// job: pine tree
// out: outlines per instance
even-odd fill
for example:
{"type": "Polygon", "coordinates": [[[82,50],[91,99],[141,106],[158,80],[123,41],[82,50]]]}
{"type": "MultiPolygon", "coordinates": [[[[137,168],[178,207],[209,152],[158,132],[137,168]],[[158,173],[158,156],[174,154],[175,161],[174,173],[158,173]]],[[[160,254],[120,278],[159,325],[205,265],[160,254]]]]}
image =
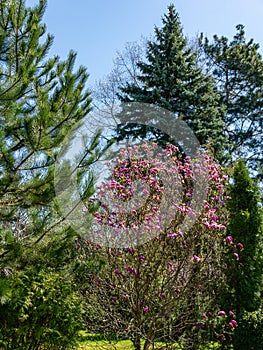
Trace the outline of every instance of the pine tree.
{"type": "MultiPolygon", "coordinates": [[[[46,34],[46,26],[41,22],[46,6],[46,0],[40,0],[39,4],[32,8],[25,7],[25,0],[0,0],[0,176],[0,231],[1,235],[0,248],[0,269],[6,268],[6,264],[14,268],[16,259],[24,246],[29,246],[42,238],[50,231],[54,236],[54,229],[59,218],[56,214],[54,183],[54,163],[62,142],[69,130],[90,112],[90,100],[89,93],[85,87],[88,75],[84,67],[74,68],[76,53],[70,52],[67,59],[63,61],[56,56],[48,59],[48,53],[53,41],[53,37],[46,34]]],[[[82,158],[87,161],[87,157],[82,158]]]]}
{"type": "Polygon", "coordinates": [[[244,25],[238,25],[236,28],[236,33],[231,43],[225,36],[219,37],[216,34],[212,43],[206,38],[201,40],[207,72],[213,74],[217,88],[220,94],[220,105],[224,107],[226,112],[224,116],[224,128],[225,132],[228,136],[229,142],[228,148],[226,148],[231,155],[231,159],[236,160],[242,158],[248,161],[249,165],[256,169],[258,164],[262,163],[263,157],[262,146],[263,126],[262,121],[263,93],[262,94],[263,63],[262,58],[259,52],[259,45],[253,42],[253,39],[247,41],[245,35],[244,25]]]}
{"type": "MultiPolygon", "coordinates": [[[[174,113],[177,117],[182,118],[195,133],[201,145],[208,144],[212,147],[217,158],[222,158],[222,143],[226,142],[223,132],[223,125],[222,112],[218,107],[218,97],[211,77],[205,76],[197,65],[196,55],[187,46],[187,42],[183,35],[181,26],[178,15],[173,5],[168,7],[168,13],[162,18],[163,28],[155,28],[155,41],[148,41],[146,53],[147,62],[138,62],[140,74],[137,78],[140,84],[127,84],[121,88],[122,93],[120,95],[121,100],[125,102],[129,102],[133,101],[153,104],[164,108],[174,113]]],[[[120,136],[131,135],[144,137],[149,136],[150,130],[158,141],[165,140],[165,136],[156,130],[151,130],[143,126],[139,127],[136,123],[136,117],[131,117],[130,122],[119,129],[120,136]]]]}
{"type": "Polygon", "coordinates": [[[263,262],[262,258],[263,248],[263,221],[262,208],[260,205],[260,193],[257,184],[249,177],[249,173],[243,161],[239,160],[234,168],[233,183],[230,187],[230,199],[228,203],[228,207],[230,215],[230,221],[228,225],[228,235],[233,238],[233,242],[238,242],[236,246],[230,247],[231,255],[236,254],[236,263],[230,266],[228,277],[228,283],[230,288],[230,292],[234,294],[234,298],[230,298],[235,301],[235,305],[231,305],[236,311],[239,316],[245,310],[250,312],[259,309],[261,302],[261,295],[263,288],[263,262]]]}
{"type": "MultiPolygon", "coordinates": [[[[69,130],[82,120],[90,111],[90,99],[86,84],[88,75],[84,67],[74,68],[76,53],[70,52],[67,59],[63,61],[57,56],[49,58],[48,54],[54,38],[46,33],[46,27],[42,22],[47,0],[40,0],[38,5],[32,8],[26,7],[25,0],[0,0],[0,300],[1,316],[0,347],[5,349],[24,348],[50,348],[59,342],[64,349],[72,343],[77,334],[81,320],[79,300],[76,295],[76,288],[72,282],[73,263],[77,253],[73,237],[77,234],[68,226],[61,225],[63,220],[57,207],[54,186],[54,173],[56,157],[69,130]],[[25,320],[30,312],[34,314],[29,323],[22,322],[21,316],[26,302],[23,298],[35,294],[28,290],[39,280],[42,287],[37,289],[36,298],[28,304],[30,310],[26,312],[25,320]],[[63,292],[70,296],[64,298],[64,303],[50,305],[46,308],[45,295],[52,293],[52,300],[60,299],[63,292]],[[32,329],[40,325],[40,329],[32,337],[32,329]],[[63,307],[68,310],[68,318],[64,317],[63,307]],[[64,321],[60,324],[56,321],[61,315],[64,321]],[[42,335],[42,331],[46,332],[46,341],[42,335]],[[43,328],[43,316],[47,329],[43,328]],[[32,345],[37,336],[37,345],[32,345]],[[60,343],[63,337],[65,344],[60,343]],[[49,315],[56,315],[55,319],[49,315]],[[55,281],[60,281],[60,286],[55,281]]],[[[82,156],[81,170],[77,173],[82,198],[89,196],[92,188],[84,185],[87,179],[85,171],[97,155],[98,137],[96,134],[92,146],[88,146],[82,156]]]]}

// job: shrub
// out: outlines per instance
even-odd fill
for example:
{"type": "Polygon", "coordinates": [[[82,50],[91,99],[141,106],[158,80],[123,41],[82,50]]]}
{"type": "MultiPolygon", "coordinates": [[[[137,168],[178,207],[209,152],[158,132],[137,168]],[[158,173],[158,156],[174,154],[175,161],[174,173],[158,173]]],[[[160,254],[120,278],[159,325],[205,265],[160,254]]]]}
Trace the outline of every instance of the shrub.
{"type": "Polygon", "coordinates": [[[5,277],[12,291],[8,298],[0,305],[0,345],[1,349],[9,350],[20,349],[26,350],[33,349],[51,349],[53,350],[73,348],[78,336],[78,331],[82,328],[81,315],[80,299],[73,290],[72,282],[64,276],[50,269],[41,271],[36,275],[16,274],[5,277]]]}
{"type": "Polygon", "coordinates": [[[233,337],[233,341],[234,349],[245,350],[254,350],[263,349],[263,308],[253,312],[244,312],[239,322],[239,327],[237,327],[236,332],[233,337]]]}

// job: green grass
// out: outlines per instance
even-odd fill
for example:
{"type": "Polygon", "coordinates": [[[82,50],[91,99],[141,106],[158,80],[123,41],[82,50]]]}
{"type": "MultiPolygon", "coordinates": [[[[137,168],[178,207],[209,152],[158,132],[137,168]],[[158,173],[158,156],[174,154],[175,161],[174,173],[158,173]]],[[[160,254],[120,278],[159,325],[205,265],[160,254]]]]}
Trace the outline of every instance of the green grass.
{"type": "MultiPolygon", "coordinates": [[[[110,337],[109,335],[107,338],[109,340],[104,340],[102,335],[100,334],[91,334],[83,331],[80,334],[81,341],[80,339],[78,350],[90,350],[94,349],[103,350],[134,350],[133,343],[129,340],[118,340],[114,339],[114,336],[110,337]]],[[[158,344],[157,342],[154,347],[157,349],[156,347],[158,344]]],[[[159,344],[162,345],[160,342],[159,344]]],[[[143,340],[142,343],[143,345],[143,340]]]]}
{"type": "MultiPolygon", "coordinates": [[[[95,349],[102,350],[134,350],[133,343],[129,340],[114,340],[113,336],[111,340],[107,340],[107,341],[102,339],[102,335],[98,334],[91,334],[84,331],[80,333],[80,340],[78,350],[97,350],[95,349]]],[[[206,347],[202,347],[202,350],[207,350],[211,349],[215,350],[220,348],[218,343],[211,343],[210,345],[206,347]]],[[[158,349],[157,346],[159,344],[155,344],[155,349],[158,349]]],[[[180,348],[178,345],[177,349],[180,350],[180,348]]]]}
{"type": "Polygon", "coordinates": [[[134,350],[134,349],[131,342],[128,340],[123,340],[116,343],[111,343],[103,341],[88,341],[84,344],[81,344],[78,349],[79,350],[92,350],[96,349],[101,350],[115,349],[122,350],[134,350]]]}
{"type": "Polygon", "coordinates": [[[91,334],[84,331],[80,333],[80,335],[81,339],[79,343],[79,347],[78,350],[90,350],[94,349],[103,350],[112,349],[122,350],[120,349],[127,350],[133,350],[132,342],[129,340],[115,340],[114,337],[108,337],[108,340],[104,340],[102,335],[98,334],[91,334]]]}

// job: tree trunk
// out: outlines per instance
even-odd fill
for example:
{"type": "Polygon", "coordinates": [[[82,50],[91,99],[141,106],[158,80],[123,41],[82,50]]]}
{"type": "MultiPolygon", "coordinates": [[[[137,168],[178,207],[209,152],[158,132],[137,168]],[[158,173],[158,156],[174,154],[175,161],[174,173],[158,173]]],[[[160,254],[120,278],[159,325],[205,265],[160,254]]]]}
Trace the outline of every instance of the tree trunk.
{"type": "Polygon", "coordinates": [[[148,350],[150,346],[150,344],[149,340],[146,340],[143,347],[143,350],[148,350]]]}
{"type": "Polygon", "coordinates": [[[134,339],[132,341],[134,345],[134,349],[137,350],[141,350],[141,344],[140,337],[139,335],[135,335],[134,339]]]}

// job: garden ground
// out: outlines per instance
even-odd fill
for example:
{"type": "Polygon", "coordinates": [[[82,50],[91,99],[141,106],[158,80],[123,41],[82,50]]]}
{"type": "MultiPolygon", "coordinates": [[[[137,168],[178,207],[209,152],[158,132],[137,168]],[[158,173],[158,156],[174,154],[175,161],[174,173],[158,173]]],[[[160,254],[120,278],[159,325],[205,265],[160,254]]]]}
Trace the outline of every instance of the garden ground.
{"type": "MultiPolygon", "coordinates": [[[[95,349],[102,350],[134,350],[133,343],[129,340],[123,340],[117,341],[113,339],[114,340],[103,340],[101,335],[91,334],[84,331],[80,333],[81,341],[80,339],[78,350],[97,350],[95,349]]],[[[202,350],[215,350],[219,349],[219,347],[218,343],[212,343],[207,347],[202,348],[202,350]]],[[[177,348],[176,345],[174,349],[179,349],[177,350],[183,349],[178,346],[177,348]]],[[[155,349],[157,349],[158,344],[155,344],[155,349]]]]}

